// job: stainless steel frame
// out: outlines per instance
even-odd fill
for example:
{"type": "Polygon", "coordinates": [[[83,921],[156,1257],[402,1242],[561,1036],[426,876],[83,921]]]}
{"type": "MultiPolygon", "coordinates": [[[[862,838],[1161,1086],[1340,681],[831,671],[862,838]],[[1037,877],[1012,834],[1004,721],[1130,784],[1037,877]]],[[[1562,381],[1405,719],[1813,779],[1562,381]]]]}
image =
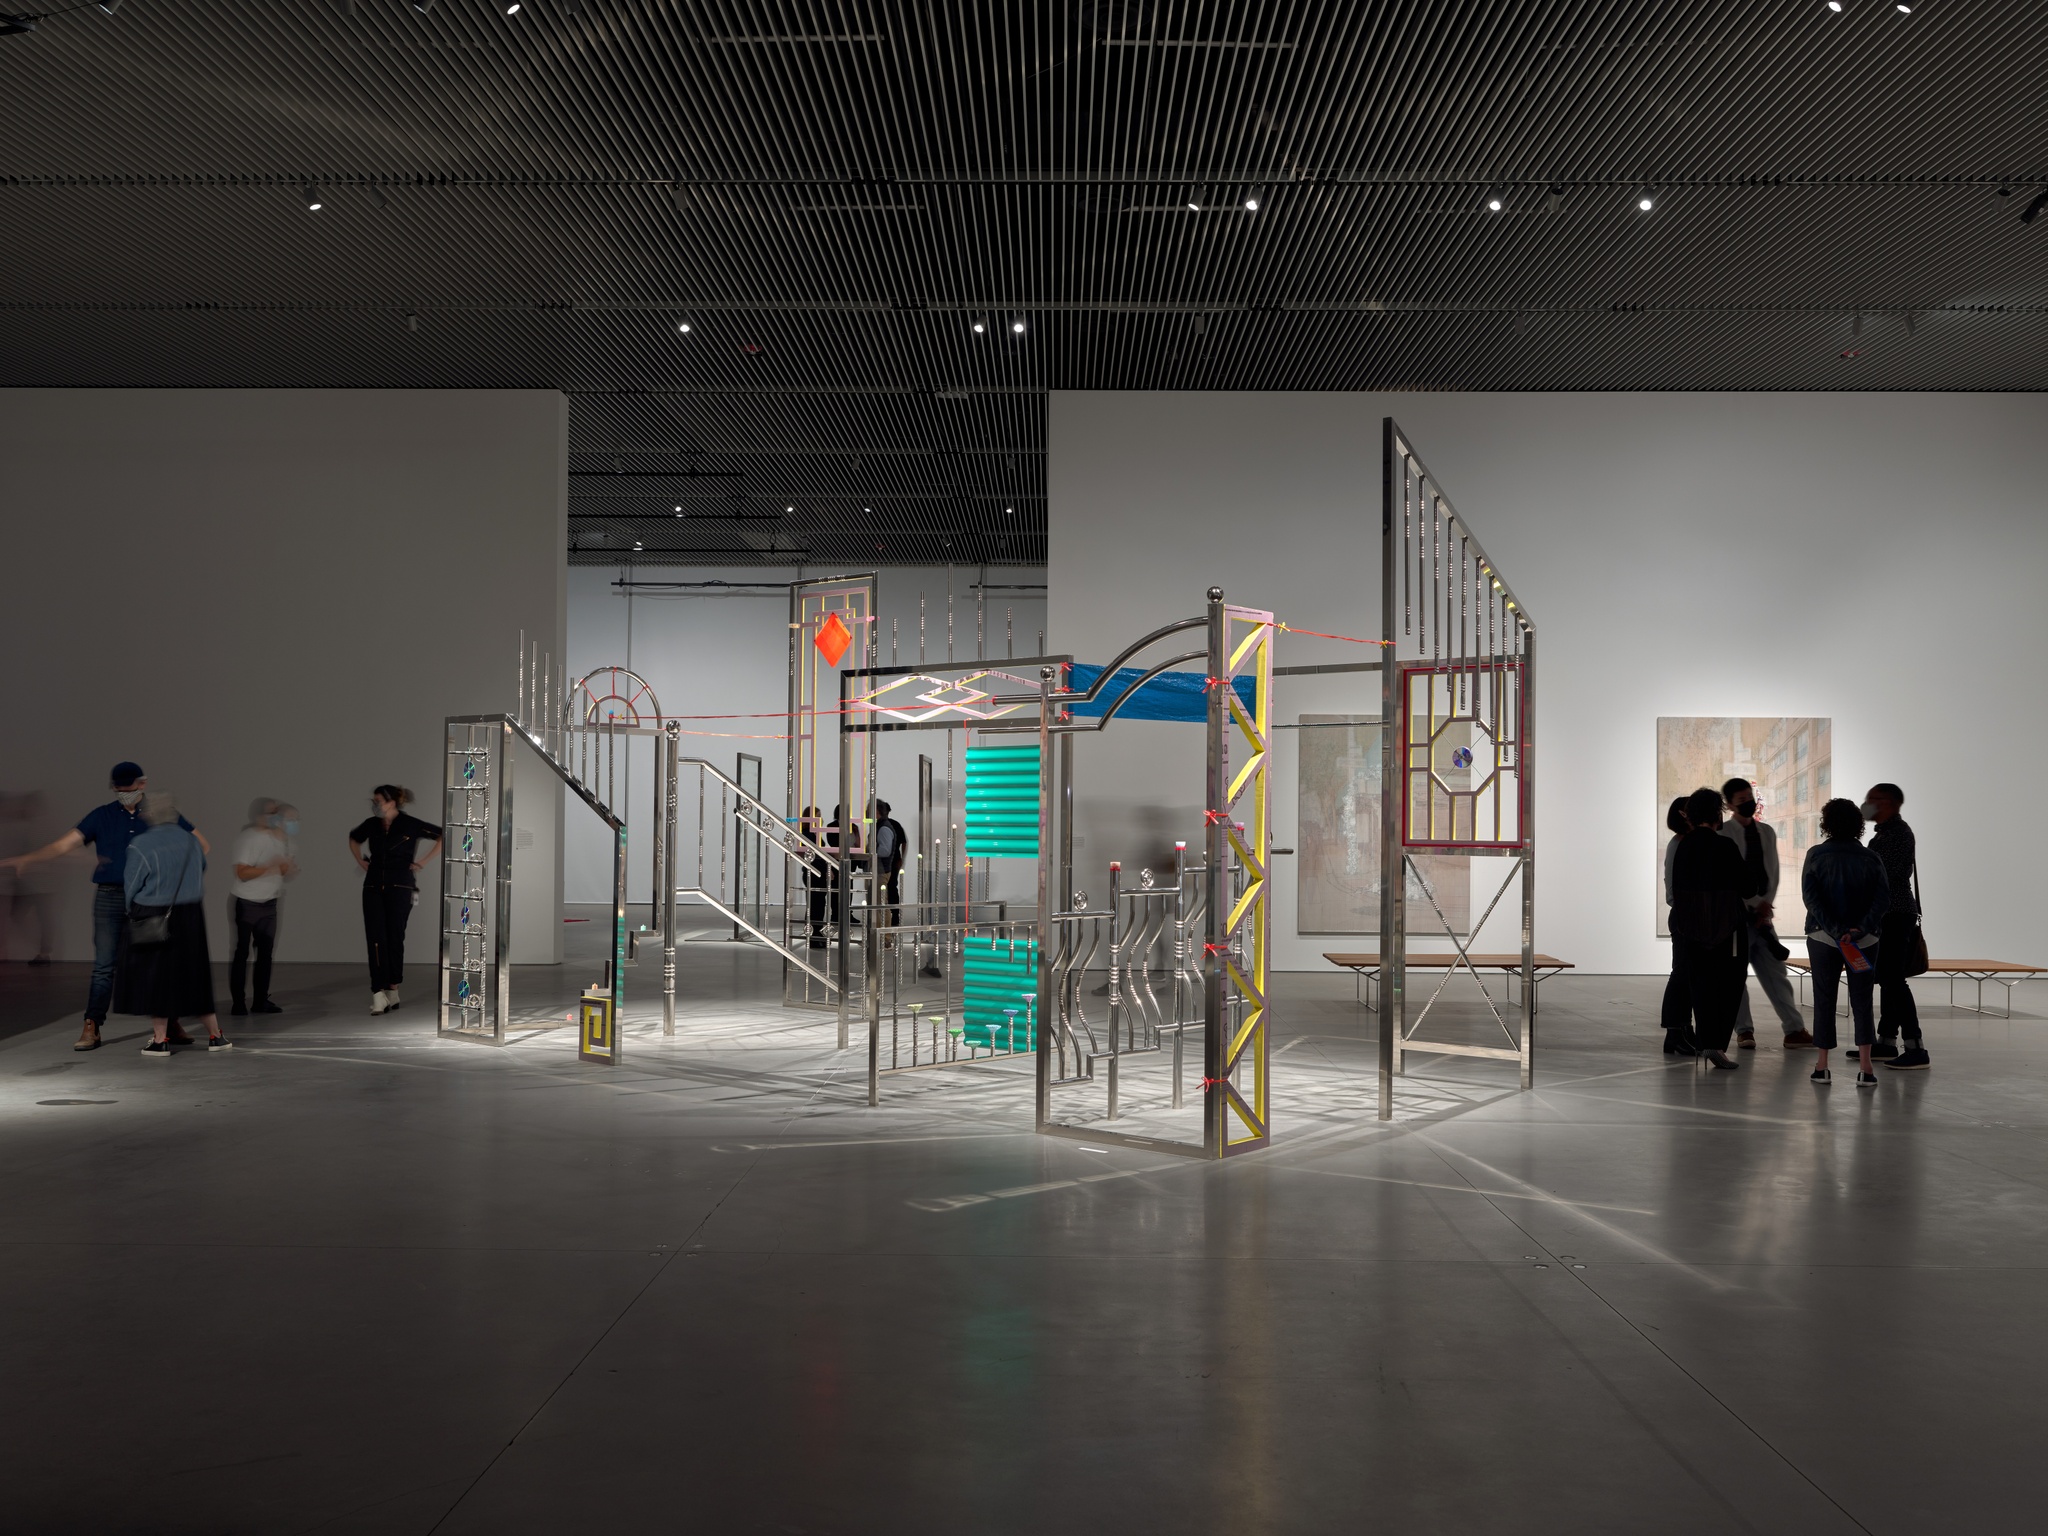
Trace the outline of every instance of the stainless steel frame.
{"type": "Polygon", "coordinates": [[[1383,421],[1382,570],[1382,888],[1380,930],[1379,1119],[1393,1118],[1393,1082],[1411,1051],[1515,1060],[1524,1089],[1533,1083],[1536,987],[1533,921],[1535,877],[1535,628],[1525,609],[1391,417],[1383,421]],[[1452,930],[1412,853],[1506,854],[1510,867],[1488,906],[1463,941],[1452,930]],[[1485,737],[1492,755],[1489,780],[1469,792],[1471,812],[1460,836],[1456,807],[1467,793],[1442,781],[1432,755],[1416,770],[1414,720],[1417,685],[1423,689],[1430,722],[1421,744],[1433,755],[1438,718],[1468,721],[1485,737]],[[1521,899],[1521,1001],[1511,1028],[1468,956],[1494,906],[1519,882],[1521,899]],[[1412,873],[1462,963],[1450,968],[1411,1025],[1407,981],[1407,885],[1412,873]],[[1499,1047],[1417,1038],[1431,1007],[1460,968],[1475,982],[1509,1044],[1499,1047]],[[1489,784],[1493,792],[1491,836],[1480,837],[1481,796],[1489,784]],[[1427,794],[1420,837],[1413,814],[1418,780],[1427,794]],[[1438,688],[1448,690],[1449,714],[1437,715],[1438,688]],[[1451,812],[1441,825],[1435,815],[1440,796],[1451,812]]]}

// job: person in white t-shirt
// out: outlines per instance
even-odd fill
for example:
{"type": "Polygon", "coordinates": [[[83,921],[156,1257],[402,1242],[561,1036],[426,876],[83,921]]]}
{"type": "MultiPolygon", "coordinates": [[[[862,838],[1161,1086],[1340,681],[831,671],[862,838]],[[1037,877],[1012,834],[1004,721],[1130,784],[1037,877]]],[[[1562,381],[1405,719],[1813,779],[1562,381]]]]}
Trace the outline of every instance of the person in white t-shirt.
{"type": "Polygon", "coordinates": [[[233,1015],[282,1013],[269,994],[280,895],[286,881],[297,874],[293,841],[297,831],[296,811],[285,803],[265,796],[251,803],[248,824],[241,830],[232,853],[237,878],[231,889],[231,905],[236,938],[229,974],[233,1015]],[[255,951],[253,1004],[248,1003],[244,987],[245,972],[252,943],[255,951]]]}

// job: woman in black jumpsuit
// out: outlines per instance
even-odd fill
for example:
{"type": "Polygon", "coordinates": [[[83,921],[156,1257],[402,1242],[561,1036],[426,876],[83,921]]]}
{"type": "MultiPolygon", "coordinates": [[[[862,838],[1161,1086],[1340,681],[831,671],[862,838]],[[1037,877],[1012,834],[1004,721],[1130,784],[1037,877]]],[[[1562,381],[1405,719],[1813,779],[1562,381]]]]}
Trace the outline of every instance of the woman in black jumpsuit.
{"type": "Polygon", "coordinates": [[[373,814],[349,832],[350,851],[365,874],[362,899],[369,967],[373,992],[371,1010],[373,1016],[398,1007],[403,974],[405,929],[417,895],[416,874],[440,850],[443,829],[405,813],[402,807],[412,799],[411,791],[387,783],[372,791],[373,814]],[[423,840],[430,842],[423,853],[418,847],[423,840]]]}

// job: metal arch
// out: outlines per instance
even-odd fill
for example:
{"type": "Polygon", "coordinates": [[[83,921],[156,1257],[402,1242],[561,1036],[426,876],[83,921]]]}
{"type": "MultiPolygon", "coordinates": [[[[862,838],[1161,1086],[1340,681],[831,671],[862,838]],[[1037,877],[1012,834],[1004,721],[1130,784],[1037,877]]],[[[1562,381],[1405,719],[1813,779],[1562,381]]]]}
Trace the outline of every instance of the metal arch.
{"type": "Polygon", "coordinates": [[[663,718],[658,699],[650,685],[636,673],[622,666],[608,665],[592,669],[574,684],[571,691],[573,714],[588,724],[599,725],[615,724],[633,728],[659,728],[663,718]],[[599,692],[594,683],[601,678],[605,680],[604,692],[599,692]],[[605,706],[615,702],[622,707],[606,711],[605,706]],[[627,687],[621,691],[622,679],[627,687]]]}

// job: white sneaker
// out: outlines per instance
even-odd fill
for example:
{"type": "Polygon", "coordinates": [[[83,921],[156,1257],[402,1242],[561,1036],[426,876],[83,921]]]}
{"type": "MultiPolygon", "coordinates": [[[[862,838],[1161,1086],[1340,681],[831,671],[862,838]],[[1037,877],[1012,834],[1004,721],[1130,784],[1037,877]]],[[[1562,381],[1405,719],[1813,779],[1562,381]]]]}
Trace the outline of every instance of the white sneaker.
{"type": "Polygon", "coordinates": [[[373,993],[370,1012],[373,1016],[383,1014],[391,1005],[391,1001],[387,992],[381,990],[373,993]]]}

